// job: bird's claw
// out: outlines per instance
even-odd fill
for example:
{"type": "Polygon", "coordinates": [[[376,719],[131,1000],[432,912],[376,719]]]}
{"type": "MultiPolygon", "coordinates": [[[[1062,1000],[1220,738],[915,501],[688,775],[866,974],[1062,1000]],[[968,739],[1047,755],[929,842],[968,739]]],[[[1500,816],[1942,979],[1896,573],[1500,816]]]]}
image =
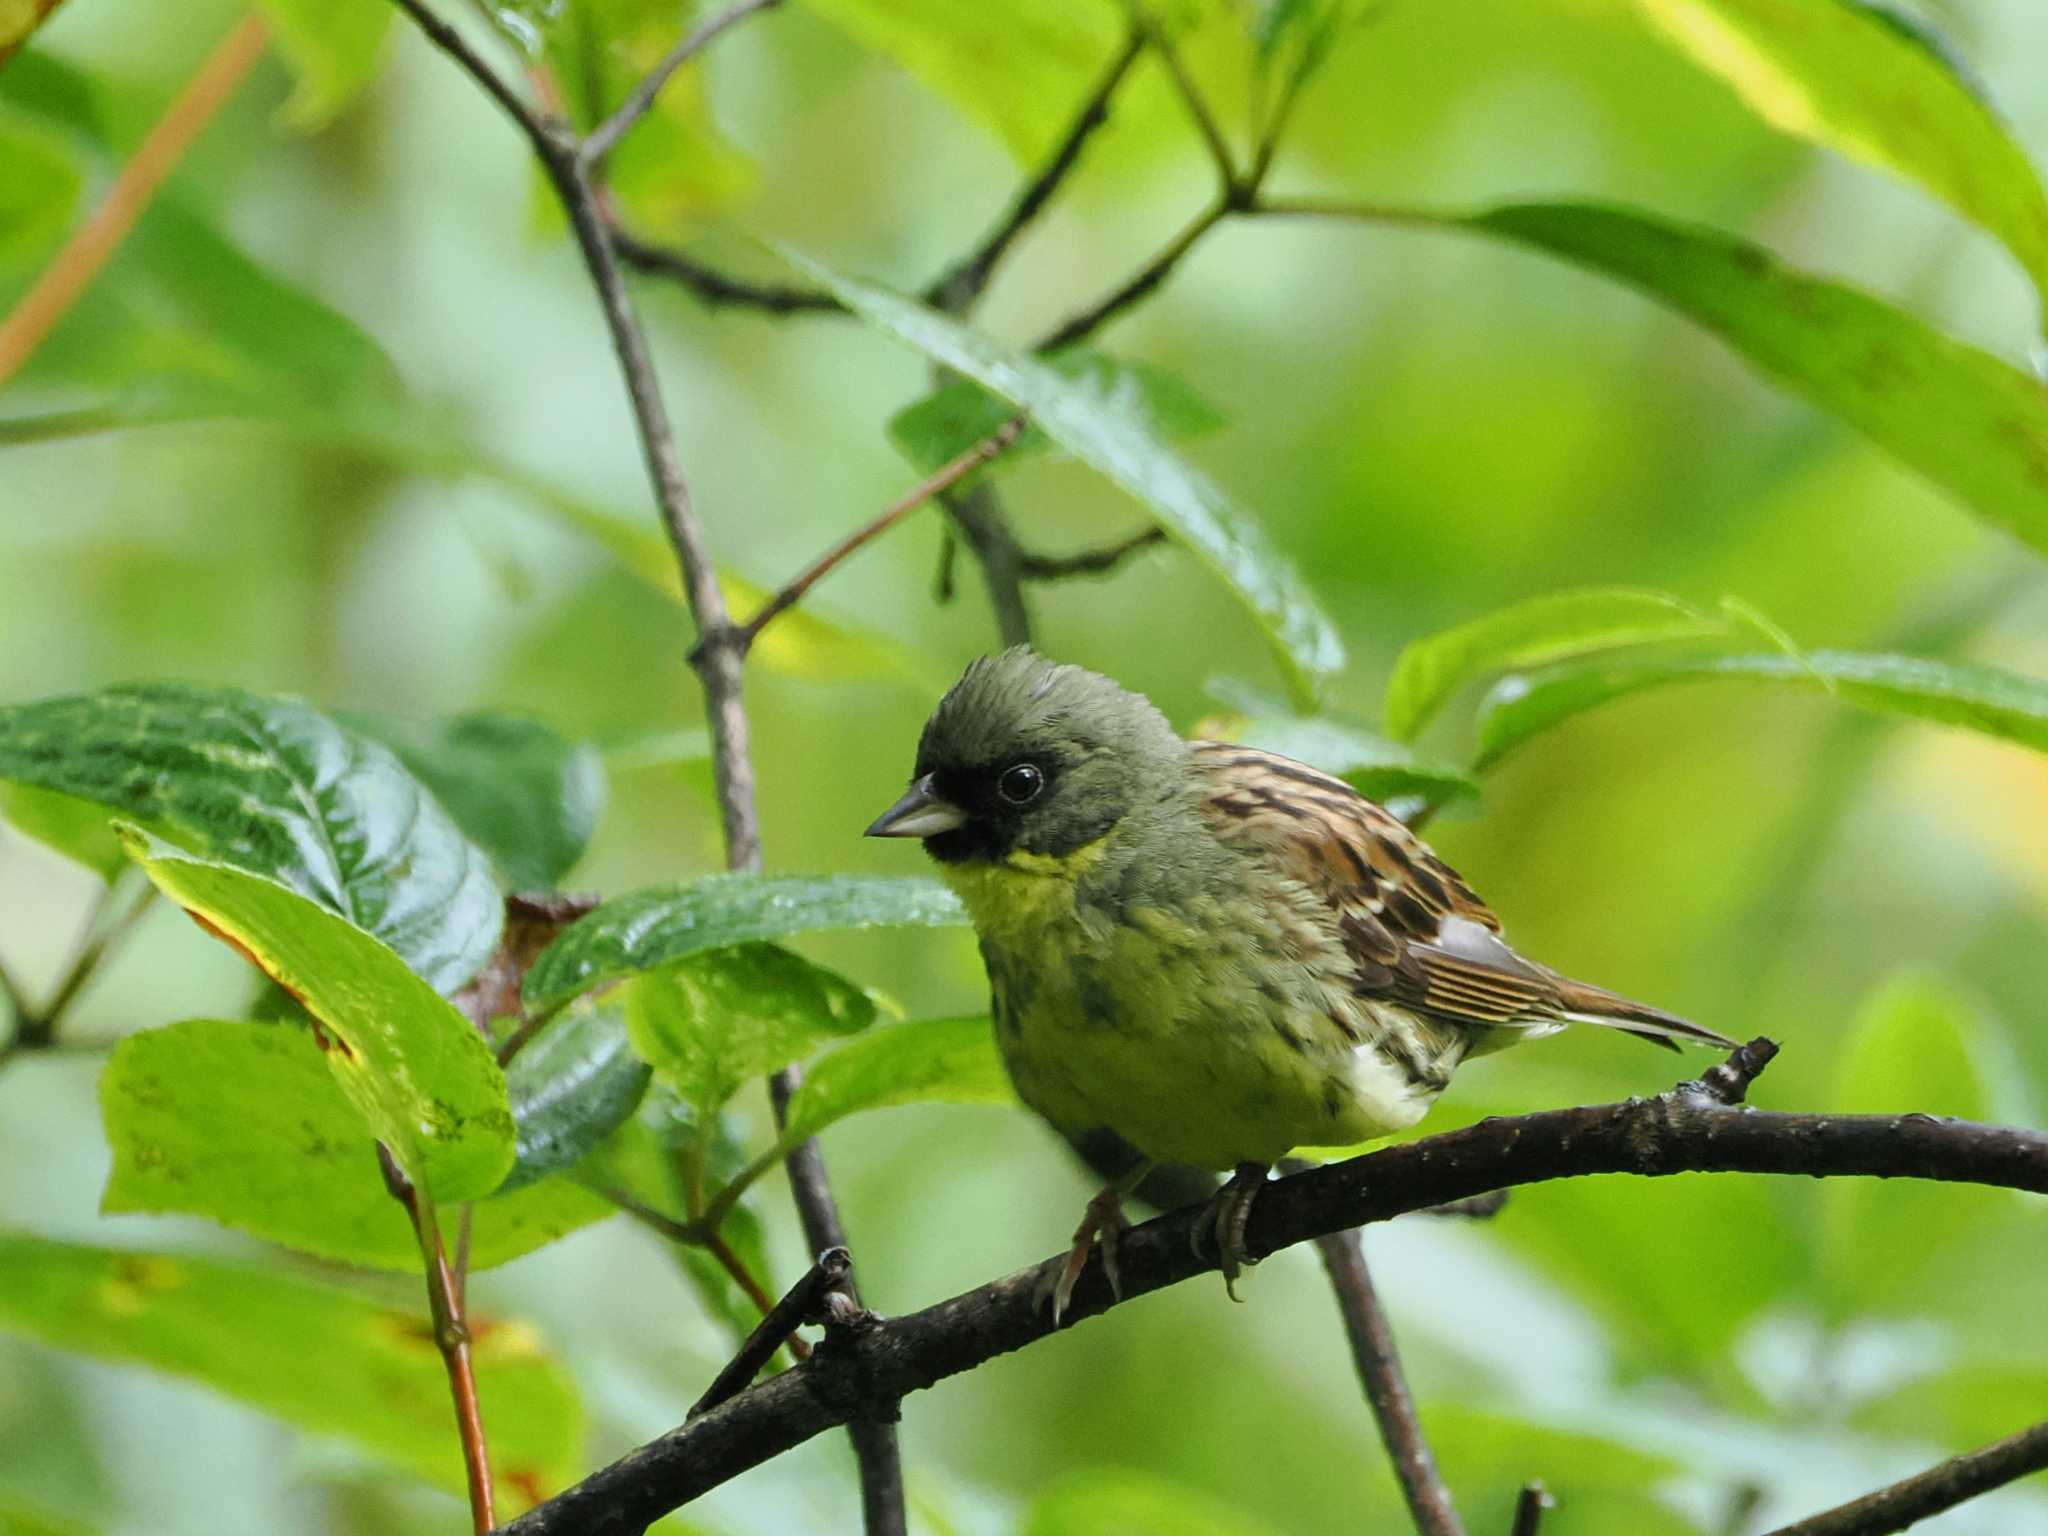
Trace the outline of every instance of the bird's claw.
{"type": "Polygon", "coordinates": [[[1242,1301],[1235,1290],[1235,1282],[1243,1270],[1259,1262],[1247,1250],[1245,1238],[1252,1203],[1268,1178],[1269,1166],[1262,1163],[1240,1163],[1229,1180],[1222,1185],[1190,1233],[1190,1246],[1198,1258],[1204,1256],[1206,1244],[1212,1243],[1231,1301],[1242,1301]]]}
{"type": "MultiPolygon", "coordinates": [[[[1119,1237],[1129,1227],[1122,1210],[1120,1193],[1114,1186],[1105,1188],[1090,1200],[1080,1225],[1076,1228],[1068,1255],[1049,1288],[1053,1326],[1059,1327],[1071,1304],[1073,1292],[1086,1266],[1091,1250],[1100,1249],[1105,1275],[1115,1300],[1122,1301],[1121,1278],[1118,1260],[1119,1237]]],[[[1041,1282],[1040,1304],[1045,1301],[1041,1282]]]]}

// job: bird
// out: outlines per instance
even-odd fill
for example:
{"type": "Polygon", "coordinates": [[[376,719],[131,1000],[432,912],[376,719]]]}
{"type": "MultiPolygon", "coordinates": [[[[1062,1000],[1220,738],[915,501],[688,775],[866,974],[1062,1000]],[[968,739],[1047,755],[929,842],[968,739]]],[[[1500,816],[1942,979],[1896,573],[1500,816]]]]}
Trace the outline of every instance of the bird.
{"type": "Polygon", "coordinates": [[[1680,1042],[1732,1048],[1736,1042],[1676,1015],[1566,977],[1510,948],[1499,921],[1462,878],[1401,821],[1341,779],[1277,754],[1223,741],[1183,738],[1148,699],[1102,675],[1019,646],[972,661],[923,726],[908,790],[865,830],[869,837],[918,838],[972,921],[989,978],[994,1042],[1020,1100],[1070,1134],[1106,1127],[1134,1145],[1144,1161],[1091,1200],[1050,1296],[1057,1327],[1092,1250],[1099,1248],[1111,1290],[1120,1295],[1115,1239],[1125,1227],[1121,1200],[1161,1161],[1232,1171],[1196,1228],[1197,1247],[1212,1244],[1231,1296],[1249,1255],[1244,1238],[1252,1202],[1276,1163],[1297,1147],[1353,1144],[1405,1129],[1422,1118],[1463,1060],[1579,1023],[1603,1026],[1677,1049],[1680,1042]]]}

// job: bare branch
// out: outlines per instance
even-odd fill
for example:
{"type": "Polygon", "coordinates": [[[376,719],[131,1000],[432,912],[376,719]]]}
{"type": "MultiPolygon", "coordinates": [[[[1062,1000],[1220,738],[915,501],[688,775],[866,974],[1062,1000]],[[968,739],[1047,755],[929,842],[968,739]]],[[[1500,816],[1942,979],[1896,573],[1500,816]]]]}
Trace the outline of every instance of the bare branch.
{"type": "Polygon", "coordinates": [[[1423,1431],[1401,1365],[1389,1322],[1375,1292],[1365,1260],[1360,1234],[1354,1230],[1332,1233],[1316,1239],[1352,1348],[1355,1366],[1419,1536],[1466,1536],[1423,1431]]]}
{"type": "Polygon", "coordinates": [[[957,314],[966,311],[982,293],[1010,245],[1039,214],[1075,166],[1090,139],[1108,120],[1111,101],[1145,43],[1141,32],[1134,28],[1089,94],[1072,124],[1041,171],[1021,189],[1008,211],[977,248],[926,287],[922,301],[945,312],[957,314]]]}
{"type": "Polygon", "coordinates": [[[721,272],[675,249],[644,242],[613,222],[607,225],[620,259],[643,273],[671,278],[712,307],[731,306],[785,316],[804,313],[849,314],[844,305],[835,297],[822,291],[787,285],[753,283],[721,272]]]}
{"type": "Polygon", "coordinates": [[[1768,1536],[1886,1536],[2027,1475],[2048,1469],[2048,1421],[1991,1444],[1958,1456],[1850,1502],[1772,1531],[1768,1536]]]}
{"type": "Polygon", "coordinates": [[[1076,576],[1108,574],[1131,555],[1165,541],[1165,531],[1155,525],[1107,546],[1064,556],[1023,555],[1020,573],[1029,580],[1054,581],[1076,576]]]}
{"type": "Polygon", "coordinates": [[[1089,308],[1069,318],[1038,343],[1035,349],[1045,353],[1059,350],[1094,333],[1109,320],[1149,296],[1165,280],[1201,238],[1233,210],[1228,200],[1219,200],[1203,210],[1126,283],[1089,308]]]}
{"type": "Polygon", "coordinates": [[[580,153],[585,169],[597,173],[617,144],[652,107],[669,80],[686,63],[729,28],[755,13],[774,8],[781,0],[738,0],[732,5],[696,26],[645,76],[615,111],[584,137],[580,153]]]}
{"type": "Polygon", "coordinates": [[[998,495],[990,484],[983,482],[940,498],[957,532],[971,550],[982,570],[1002,645],[1030,644],[1033,637],[1032,619],[1023,592],[1022,568],[1025,555],[1010,527],[998,495]]]}
{"type": "Polygon", "coordinates": [[[422,0],[392,0],[405,11],[434,45],[449,56],[486,92],[515,123],[544,161],[561,153],[566,142],[564,126],[532,107],[453,26],[441,18],[422,0]]]}
{"type": "Polygon", "coordinates": [[[761,1296],[763,1318],[727,1365],[688,1411],[692,1419],[723,1403],[751,1383],[786,1341],[801,1360],[809,1354],[794,1332],[801,1323],[821,1320],[821,1309],[826,1293],[842,1285],[851,1268],[851,1256],[844,1247],[824,1251],[809,1271],[780,1300],[770,1304],[761,1296]]]}
{"type": "MultiPolygon", "coordinates": [[[[1780,1173],[1819,1177],[1872,1176],[1978,1183],[2048,1194],[2048,1134],[1916,1115],[1868,1116],[1766,1112],[1727,1106],[1695,1083],[1654,1098],[1500,1118],[1281,1179],[1262,1191],[1250,1214],[1247,1242],[1254,1255],[1493,1190],[1600,1173],[1658,1177],[1690,1172],[1780,1173]]],[[[656,1517],[836,1424],[892,1408],[903,1397],[1054,1332],[1040,1297],[1067,1256],[1062,1254],[911,1315],[890,1319],[631,1453],[505,1527],[508,1536],[608,1536],[641,1530],[656,1517]]],[[[1134,1228],[1119,1243],[1122,1298],[1126,1302],[1215,1268],[1189,1241],[1204,1212],[1192,1205],[1134,1228]]],[[[1118,1306],[1098,1268],[1090,1267],[1075,1294],[1069,1317],[1077,1322],[1118,1306]]]]}
{"type": "Polygon", "coordinates": [[[1169,73],[1218,172],[1219,188],[1226,202],[1235,197],[1242,183],[1230,147],[1193,78],[1187,71],[1169,34],[1145,8],[1142,0],[1130,0],[1132,14],[1146,41],[1159,56],[1169,73]]]}
{"type": "Polygon", "coordinates": [[[827,550],[775,594],[736,633],[735,642],[744,652],[774,618],[801,600],[821,577],[920,507],[1002,453],[1022,435],[1026,419],[1020,415],[1009,419],[994,433],[956,457],[884,509],[880,514],[827,550]]]}
{"type": "Polygon", "coordinates": [[[1539,1536],[1543,1513],[1556,1506],[1556,1499],[1539,1479],[1530,1482],[1523,1487],[1518,1498],[1510,1536],[1539,1536]]]}

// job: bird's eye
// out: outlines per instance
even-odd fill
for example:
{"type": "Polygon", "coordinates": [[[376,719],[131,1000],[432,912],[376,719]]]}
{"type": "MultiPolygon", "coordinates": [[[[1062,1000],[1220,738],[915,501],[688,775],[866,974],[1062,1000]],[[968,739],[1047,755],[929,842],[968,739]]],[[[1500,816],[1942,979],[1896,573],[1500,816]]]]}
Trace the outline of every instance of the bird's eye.
{"type": "Polygon", "coordinates": [[[1044,788],[1044,775],[1036,765],[1027,762],[1015,764],[1004,770],[997,782],[998,793],[1010,804],[1023,805],[1035,799],[1044,788]]]}

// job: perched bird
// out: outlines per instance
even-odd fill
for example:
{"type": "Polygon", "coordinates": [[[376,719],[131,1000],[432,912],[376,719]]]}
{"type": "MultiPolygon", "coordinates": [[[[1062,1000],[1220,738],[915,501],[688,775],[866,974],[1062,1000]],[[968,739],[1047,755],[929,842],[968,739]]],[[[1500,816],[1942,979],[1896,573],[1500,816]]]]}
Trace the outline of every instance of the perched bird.
{"type": "MultiPolygon", "coordinates": [[[[1348,1144],[1409,1127],[1424,1114],[1461,1060],[1583,1021],[1666,1043],[1735,1044],[1674,1015],[1570,979],[1516,953],[1479,897],[1400,821],[1338,779],[1271,752],[1180,737],[1156,707],[1106,677],[1017,648],[972,663],[923,727],[910,789],[866,830],[868,836],[920,838],[973,920],[990,980],[995,1039],[1020,1098],[1070,1132],[1108,1126],[1150,1159],[1234,1170],[1203,1224],[1229,1282],[1248,1259],[1243,1236],[1252,1198],[1275,1162],[1296,1146],[1348,1144]]],[[[1122,1200],[1136,1176],[1093,1199],[1052,1297],[1056,1322],[1098,1237],[1112,1288],[1122,1200]]]]}

